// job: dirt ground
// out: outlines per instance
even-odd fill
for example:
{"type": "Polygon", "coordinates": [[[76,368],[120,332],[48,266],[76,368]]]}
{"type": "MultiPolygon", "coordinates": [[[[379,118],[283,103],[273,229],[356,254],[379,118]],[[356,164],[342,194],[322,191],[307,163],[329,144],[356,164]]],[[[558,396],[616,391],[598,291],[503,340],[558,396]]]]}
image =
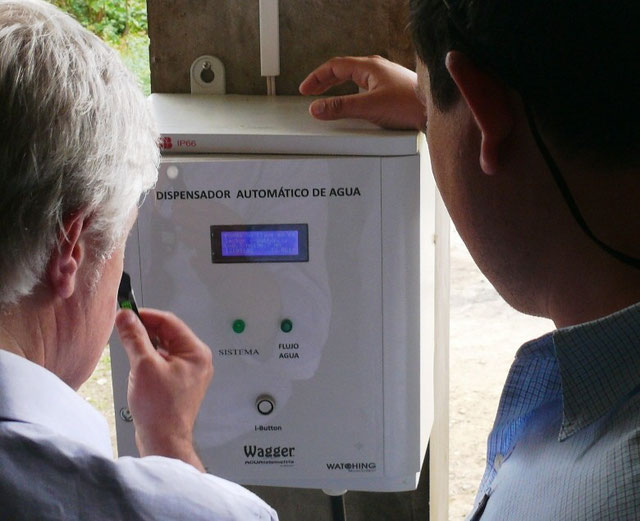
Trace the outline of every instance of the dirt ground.
{"type": "MultiPolygon", "coordinates": [[[[451,242],[451,304],[450,375],[450,455],[449,484],[450,490],[449,521],[464,520],[473,503],[476,490],[484,470],[486,438],[493,422],[501,390],[514,354],[522,343],[550,331],[554,327],[550,321],[523,315],[510,308],[498,295],[474,264],[458,235],[452,229],[451,242]]],[[[107,348],[94,375],[80,390],[80,394],[106,415],[110,425],[115,447],[115,434],[109,352],[107,348]]]]}

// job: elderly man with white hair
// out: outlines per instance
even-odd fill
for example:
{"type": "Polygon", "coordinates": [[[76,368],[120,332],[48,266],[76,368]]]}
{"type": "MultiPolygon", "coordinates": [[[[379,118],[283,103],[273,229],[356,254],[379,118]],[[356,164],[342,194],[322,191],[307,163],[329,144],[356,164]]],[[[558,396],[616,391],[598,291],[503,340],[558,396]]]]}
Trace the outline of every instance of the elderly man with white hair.
{"type": "Polygon", "coordinates": [[[277,520],[275,512],[257,497],[239,486],[205,473],[192,444],[193,425],[213,373],[211,352],[177,316],[154,310],[141,310],[143,323],[130,311],[116,312],[116,296],[122,269],[125,239],[136,217],[138,202],[155,183],[158,155],[156,131],[137,86],[114,52],[60,10],[40,0],[0,0],[0,345],[0,519],[76,520],[101,519],[277,520]],[[113,458],[106,420],[75,392],[94,370],[115,322],[131,361],[129,396],[141,458],[113,458]],[[162,349],[154,350],[148,334],[159,340],[162,349]]]}

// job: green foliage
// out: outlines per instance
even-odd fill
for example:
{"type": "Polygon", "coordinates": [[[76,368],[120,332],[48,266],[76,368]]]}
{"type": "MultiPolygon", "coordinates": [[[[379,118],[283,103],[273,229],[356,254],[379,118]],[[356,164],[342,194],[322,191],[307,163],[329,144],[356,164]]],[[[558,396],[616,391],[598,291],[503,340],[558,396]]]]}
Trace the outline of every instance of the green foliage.
{"type": "Polygon", "coordinates": [[[77,19],[80,23],[119,51],[125,63],[137,78],[144,93],[148,95],[150,91],[150,77],[148,47],[146,0],[48,0],[53,4],[57,6],[77,19]]]}
{"type": "Polygon", "coordinates": [[[151,94],[150,84],[149,47],[149,39],[146,35],[128,35],[121,44],[118,49],[124,62],[137,79],[144,94],[147,95],[151,94]]]}
{"type": "Polygon", "coordinates": [[[83,25],[106,41],[115,46],[121,45],[123,38],[130,34],[135,35],[146,34],[147,30],[146,0],[49,0],[53,3],[73,16],[83,25]]]}

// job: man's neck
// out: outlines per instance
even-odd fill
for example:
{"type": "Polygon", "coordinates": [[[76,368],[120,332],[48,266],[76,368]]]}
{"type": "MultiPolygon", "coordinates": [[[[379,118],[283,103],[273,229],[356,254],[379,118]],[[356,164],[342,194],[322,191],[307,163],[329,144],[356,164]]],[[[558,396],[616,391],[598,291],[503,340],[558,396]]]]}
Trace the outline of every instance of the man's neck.
{"type": "Polygon", "coordinates": [[[32,303],[36,299],[34,296],[25,297],[19,304],[0,311],[0,349],[13,353],[45,367],[46,357],[46,341],[47,335],[43,333],[46,329],[46,317],[43,318],[32,303]]]}
{"type": "Polygon", "coordinates": [[[559,328],[588,322],[611,314],[640,302],[640,270],[625,266],[619,261],[602,252],[598,257],[603,258],[599,267],[594,261],[589,269],[581,269],[578,264],[562,272],[558,272],[554,288],[547,303],[548,315],[559,328]]]}

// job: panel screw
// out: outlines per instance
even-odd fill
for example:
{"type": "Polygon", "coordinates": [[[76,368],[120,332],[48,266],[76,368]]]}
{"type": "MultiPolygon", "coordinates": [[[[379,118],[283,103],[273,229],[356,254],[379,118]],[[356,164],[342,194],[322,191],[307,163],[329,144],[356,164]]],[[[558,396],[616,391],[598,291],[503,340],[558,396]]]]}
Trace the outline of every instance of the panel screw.
{"type": "Polygon", "coordinates": [[[215,74],[212,69],[210,61],[205,61],[202,66],[202,70],[200,74],[201,80],[206,83],[212,83],[215,78],[215,74]]]}
{"type": "Polygon", "coordinates": [[[133,421],[133,417],[130,412],[129,408],[125,407],[120,409],[120,415],[122,419],[126,422],[131,422],[133,421]]]}

